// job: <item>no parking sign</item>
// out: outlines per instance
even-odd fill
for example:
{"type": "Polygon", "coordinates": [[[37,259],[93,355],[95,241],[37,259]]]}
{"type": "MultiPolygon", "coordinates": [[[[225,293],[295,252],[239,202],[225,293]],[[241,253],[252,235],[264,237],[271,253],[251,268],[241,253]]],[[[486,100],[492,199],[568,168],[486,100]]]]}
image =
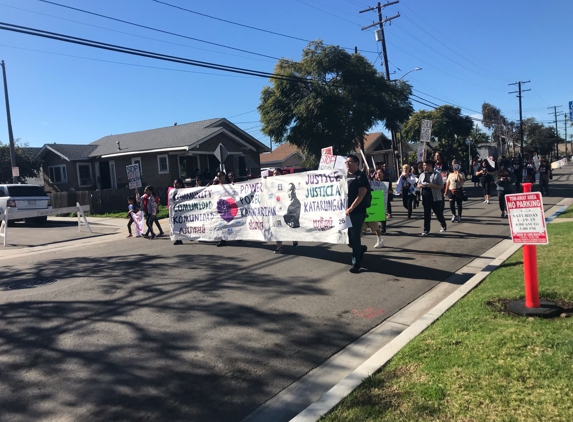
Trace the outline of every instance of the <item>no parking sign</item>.
{"type": "Polygon", "coordinates": [[[529,245],[548,244],[548,238],[543,207],[542,197],[540,192],[528,192],[517,194],[509,194],[505,196],[509,219],[513,243],[529,245]]]}

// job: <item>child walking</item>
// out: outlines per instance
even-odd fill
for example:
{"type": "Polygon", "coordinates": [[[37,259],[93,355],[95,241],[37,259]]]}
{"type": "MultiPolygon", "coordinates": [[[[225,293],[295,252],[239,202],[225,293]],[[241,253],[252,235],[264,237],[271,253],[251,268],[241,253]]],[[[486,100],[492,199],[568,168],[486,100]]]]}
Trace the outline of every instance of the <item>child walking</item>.
{"type": "MultiPolygon", "coordinates": [[[[147,230],[144,237],[151,240],[155,239],[156,236],[153,230],[153,223],[157,222],[157,216],[158,206],[157,197],[154,192],[153,187],[149,185],[145,187],[144,195],[140,197],[141,208],[143,209],[144,215],[146,219],[147,230]]],[[[136,198],[140,195],[138,192],[136,198]]],[[[160,235],[164,234],[161,231],[160,235]]]]}
{"type": "MultiPolygon", "coordinates": [[[[128,197],[128,204],[129,202],[128,208],[127,217],[129,220],[127,224],[128,232],[128,238],[133,237],[132,232],[131,226],[135,221],[135,216],[139,211],[139,206],[136,201],[135,197],[132,196],[128,197]]],[[[138,234],[138,232],[136,229],[136,237],[141,237],[141,234],[138,234]]],[[[136,225],[137,227],[137,222],[136,225]]]]}

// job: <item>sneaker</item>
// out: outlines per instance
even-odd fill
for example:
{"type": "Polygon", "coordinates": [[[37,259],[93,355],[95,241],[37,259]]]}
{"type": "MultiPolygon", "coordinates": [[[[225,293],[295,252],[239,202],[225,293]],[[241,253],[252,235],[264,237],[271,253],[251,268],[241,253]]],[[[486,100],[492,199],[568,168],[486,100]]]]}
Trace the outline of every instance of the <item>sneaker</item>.
{"type": "Polygon", "coordinates": [[[221,240],[215,245],[218,247],[228,246],[227,245],[227,244],[225,240],[221,240]]]}
{"type": "Polygon", "coordinates": [[[128,238],[133,237],[131,233],[126,236],[128,238]]]}
{"type": "Polygon", "coordinates": [[[284,252],[282,247],[277,247],[277,248],[274,252],[274,254],[283,254],[283,252],[284,252]]]}
{"type": "Polygon", "coordinates": [[[162,232],[158,234],[157,237],[161,237],[164,236],[164,232],[162,232]]]}
{"type": "Polygon", "coordinates": [[[360,268],[361,267],[353,266],[349,269],[349,273],[350,271],[351,273],[356,274],[360,272],[360,268]]]}
{"type": "Polygon", "coordinates": [[[441,226],[440,232],[446,232],[447,228],[447,226],[443,225],[445,226],[441,226]]]}
{"type": "Polygon", "coordinates": [[[451,222],[455,222],[457,220],[457,216],[455,215],[453,215],[451,219],[451,222]]]}
{"type": "Polygon", "coordinates": [[[152,234],[154,235],[152,235],[149,237],[147,238],[150,240],[152,240],[156,238],[156,235],[152,234]]]}
{"type": "Polygon", "coordinates": [[[488,203],[488,200],[484,200],[483,203],[486,204],[488,203]]]}
{"type": "Polygon", "coordinates": [[[461,223],[462,221],[462,220],[461,216],[458,216],[457,219],[457,223],[461,223]]]}
{"type": "Polygon", "coordinates": [[[299,243],[298,241],[293,241],[293,247],[297,247],[299,243]]]}
{"type": "Polygon", "coordinates": [[[177,240],[172,244],[177,245],[181,245],[183,243],[182,240],[177,240]]]}
{"type": "Polygon", "coordinates": [[[501,212],[501,216],[499,217],[504,218],[505,217],[505,213],[503,212],[501,212]]]}
{"type": "Polygon", "coordinates": [[[375,248],[383,248],[384,244],[383,246],[383,241],[382,239],[378,239],[374,247],[375,248]]]}
{"type": "Polygon", "coordinates": [[[488,200],[486,200],[485,203],[488,204],[491,202],[488,200]]]}
{"type": "Polygon", "coordinates": [[[421,235],[422,236],[428,236],[429,234],[429,232],[427,231],[423,231],[421,235]]]}

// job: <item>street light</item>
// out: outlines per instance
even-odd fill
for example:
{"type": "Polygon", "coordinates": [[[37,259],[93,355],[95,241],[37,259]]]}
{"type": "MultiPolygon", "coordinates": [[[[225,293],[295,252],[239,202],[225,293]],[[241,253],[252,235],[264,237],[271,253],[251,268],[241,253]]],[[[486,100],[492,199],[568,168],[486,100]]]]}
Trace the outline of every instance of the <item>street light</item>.
{"type": "Polygon", "coordinates": [[[422,70],[422,68],[421,67],[417,67],[407,72],[401,77],[397,80],[399,81],[402,80],[405,76],[412,72],[422,70]]]}

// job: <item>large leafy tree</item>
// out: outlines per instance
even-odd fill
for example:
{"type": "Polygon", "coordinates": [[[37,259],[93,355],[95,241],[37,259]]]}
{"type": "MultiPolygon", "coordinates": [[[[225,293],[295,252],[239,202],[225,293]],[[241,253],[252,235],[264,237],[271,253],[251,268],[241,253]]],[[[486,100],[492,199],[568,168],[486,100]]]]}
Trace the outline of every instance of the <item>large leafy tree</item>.
{"type": "Polygon", "coordinates": [[[536,121],[532,117],[524,121],[524,135],[527,142],[527,149],[531,151],[535,151],[540,155],[545,155],[549,156],[553,153],[558,142],[562,143],[564,141],[561,137],[557,136],[553,127],[548,127],[536,121]]]}
{"type": "Polygon", "coordinates": [[[507,138],[507,134],[509,125],[509,121],[507,119],[502,113],[500,109],[488,103],[484,102],[482,106],[483,125],[488,129],[492,131],[491,135],[492,137],[492,141],[498,142],[502,136],[507,138]]]}
{"type": "Polygon", "coordinates": [[[320,149],[332,145],[336,153],[342,154],[363,146],[365,133],[378,122],[383,122],[388,129],[396,130],[401,122],[406,121],[413,111],[409,98],[411,87],[405,82],[388,82],[380,75],[369,61],[359,54],[349,54],[340,47],[324,45],[321,41],[311,42],[303,51],[302,58],[299,62],[281,59],[275,67],[275,74],[284,79],[271,79],[271,85],[262,89],[261,102],[258,108],[263,125],[261,131],[276,143],[288,142],[297,146],[308,157],[315,160],[320,156],[320,149]]]}
{"type": "MultiPolygon", "coordinates": [[[[19,143],[16,139],[15,152],[16,165],[19,167],[20,179],[22,181],[28,178],[36,177],[40,172],[41,166],[41,162],[33,158],[32,154],[27,149],[27,145],[19,143]]],[[[0,183],[12,183],[13,179],[12,177],[10,152],[9,145],[5,145],[0,142],[0,183]]]]}
{"type": "MultiPolygon", "coordinates": [[[[425,110],[421,110],[414,113],[411,117],[404,125],[402,129],[402,137],[412,142],[420,142],[421,119],[432,120],[432,140],[439,142],[437,148],[448,162],[455,158],[460,160],[464,163],[468,161],[468,155],[470,152],[466,140],[470,138],[473,126],[473,122],[471,118],[467,116],[462,116],[460,108],[448,105],[443,105],[431,111],[425,110]]],[[[473,144],[471,147],[471,154],[474,155],[478,152],[473,144]]]]}

